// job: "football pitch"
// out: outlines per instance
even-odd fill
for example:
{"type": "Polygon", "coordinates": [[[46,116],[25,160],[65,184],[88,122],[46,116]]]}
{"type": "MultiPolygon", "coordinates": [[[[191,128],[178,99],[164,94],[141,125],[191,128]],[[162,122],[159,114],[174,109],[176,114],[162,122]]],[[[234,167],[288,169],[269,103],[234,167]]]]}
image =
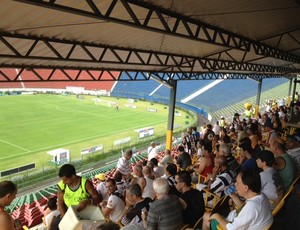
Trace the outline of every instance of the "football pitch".
{"type": "MultiPolygon", "coordinates": [[[[120,99],[108,97],[99,98],[104,101],[112,101],[118,103],[120,110],[116,110],[114,106],[110,107],[107,102],[101,103],[95,102],[95,96],[86,96],[79,100],[75,95],[65,96],[61,95],[40,94],[36,95],[23,95],[1,96],[0,99],[1,110],[0,117],[0,171],[32,163],[36,163],[37,168],[46,167],[50,165],[51,156],[46,153],[51,150],[59,148],[64,148],[71,151],[71,160],[80,159],[81,155],[80,150],[102,144],[105,152],[116,147],[114,141],[130,137],[133,144],[138,141],[136,129],[148,127],[153,127],[156,135],[166,133],[167,128],[168,108],[164,105],[141,101],[137,101],[130,104],[127,99],[120,99]],[[150,112],[146,108],[157,109],[157,112],[150,112]],[[137,106],[129,109],[128,104],[137,106]]],[[[187,119],[187,112],[179,111],[182,116],[175,116],[175,127],[183,128],[187,119]]]]}

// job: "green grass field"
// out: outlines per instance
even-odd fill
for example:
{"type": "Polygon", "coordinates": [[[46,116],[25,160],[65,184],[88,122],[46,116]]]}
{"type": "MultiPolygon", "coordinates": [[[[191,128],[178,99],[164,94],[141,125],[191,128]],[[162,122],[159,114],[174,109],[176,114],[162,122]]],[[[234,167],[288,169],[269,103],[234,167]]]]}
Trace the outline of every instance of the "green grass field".
{"type": "MultiPolygon", "coordinates": [[[[106,97],[100,99],[116,101],[120,107],[119,112],[113,108],[103,104],[95,103],[92,96],[87,96],[83,99],[78,99],[73,95],[70,96],[41,94],[37,95],[0,96],[1,111],[0,116],[0,171],[31,163],[36,163],[37,168],[48,166],[52,156],[47,154],[47,151],[59,148],[65,148],[70,150],[72,160],[80,158],[80,150],[103,143],[104,151],[108,151],[114,147],[113,142],[122,138],[131,137],[131,143],[137,142],[137,133],[133,130],[150,126],[154,128],[155,134],[162,133],[166,133],[167,126],[168,110],[164,105],[157,104],[151,105],[150,102],[139,101],[134,103],[137,107],[137,109],[126,108],[127,99],[119,99],[106,97]],[[157,113],[146,111],[146,107],[157,108],[157,113]]],[[[175,117],[175,125],[185,126],[186,117],[187,113],[180,111],[183,116],[175,117]]]]}

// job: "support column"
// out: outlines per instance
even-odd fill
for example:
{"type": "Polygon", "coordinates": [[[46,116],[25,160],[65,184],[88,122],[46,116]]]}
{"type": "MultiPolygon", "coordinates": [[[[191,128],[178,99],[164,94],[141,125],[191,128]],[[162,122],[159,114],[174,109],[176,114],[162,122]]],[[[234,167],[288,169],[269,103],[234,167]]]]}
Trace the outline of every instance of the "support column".
{"type": "Polygon", "coordinates": [[[258,87],[256,99],[255,115],[256,119],[258,117],[259,111],[260,99],[261,93],[262,83],[262,79],[259,79],[258,82],[258,87]]]}
{"type": "Polygon", "coordinates": [[[287,101],[286,105],[290,105],[291,99],[290,97],[291,93],[292,86],[293,80],[293,78],[291,78],[290,81],[288,95],[287,101]]]}
{"type": "MultiPolygon", "coordinates": [[[[297,78],[294,78],[294,86],[292,96],[291,104],[293,104],[295,100],[296,87],[297,83],[297,78]]],[[[292,121],[293,117],[293,106],[291,106],[290,109],[290,118],[292,121]]]]}
{"type": "Polygon", "coordinates": [[[170,90],[170,97],[168,118],[168,122],[166,140],[166,149],[171,150],[172,148],[172,138],[173,134],[174,118],[175,108],[176,100],[177,84],[177,80],[171,80],[171,83],[172,87],[170,90]]]}

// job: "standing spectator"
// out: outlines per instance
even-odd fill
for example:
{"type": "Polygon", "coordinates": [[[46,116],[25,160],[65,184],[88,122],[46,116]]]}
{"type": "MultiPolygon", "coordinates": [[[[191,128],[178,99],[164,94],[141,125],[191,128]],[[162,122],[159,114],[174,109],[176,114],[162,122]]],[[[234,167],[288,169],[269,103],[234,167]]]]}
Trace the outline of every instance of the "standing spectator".
{"type": "Polygon", "coordinates": [[[213,128],[213,133],[214,131],[215,135],[216,142],[218,142],[220,138],[220,131],[221,127],[219,125],[219,121],[216,121],[216,123],[213,128]]]}
{"type": "Polygon", "coordinates": [[[13,182],[9,181],[3,181],[1,182],[0,183],[0,224],[0,230],[15,230],[13,219],[11,217],[4,209],[5,207],[9,206],[14,199],[15,199],[17,192],[17,188],[15,184],[13,182]]]}
{"type": "Polygon", "coordinates": [[[289,188],[293,181],[295,177],[296,169],[295,163],[294,162],[290,155],[288,155],[285,151],[285,145],[284,141],[280,138],[275,138],[271,143],[271,150],[275,156],[275,163],[274,168],[278,171],[283,182],[284,189],[285,193],[289,188]]]}
{"type": "Polygon", "coordinates": [[[58,174],[61,180],[58,184],[58,206],[60,213],[63,218],[66,212],[68,207],[72,205],[77,205],[77,211],[83,210],[87,205],[98,204],[102,201],[102,196],[98,194],[92,183],[87,179],[76,175],[76,171],[73,165],[68,164],[64,164],[60,169],[58,174]]]}
{"type": "Polygon", "coordinates": [[[125,225],[132,224],[136,224],[143,225],[141,214],[142,216],[142,211],[149,211],[149,205],[152,201],[152,199],[148,197],[147,198],[143,198],[142,196],[142,192],[141,188],[138,184],[134,184],[127,187],[126,192],[126,205],[122,215],[121,224],[125,225]]]}
{"type": "Polygon", "coordinates": [[[142,216],[144,225],[145,228],[149,230],[179,230],[183,225],[182,208],[178,197],[174,195],[169,195],[169,186],[167,180],[163,178],[159,178],[154,181],[153,185],[156,195],[156,199],[150,206],[149,213],[145,212],[142,216]]]}
{"type": "Polygon", "coordinates": [[[231,223],[218,213],[205,213],[203,219],[203,224],[202,229],[205,230],[210,229],[211,225],[211,222],[217,221],[221,228],[229,230],[234,229],[252,229],[261,230],[265,229],[273,223],[273,219],[270,207],[269,202],[265,195],[260,193],[261,189],[261,182],[259,174],[253,171],[243,171],[238,174],[237,181],[235,184],[237,191],[238,195],[245,198],[247,202],[241,202],[236,194],[233,193],[230,195],[240,210],[237,216],[236,216],[231,223]]]}
{"type": "Polygon", "coordinates": [[[261,182],[261,192],[265,194],[269,200],[270,202],[271,207],[273,210],[282,198],[283,192],[283,187],[281,179],[279,174],[278,173],[272,166],[275,162],[275,160],[274,156],[272,152],[267,150],[264,150],[258,153],[257,164],[259,168],[263,170],[260,174],[261,182]]]}
{"type": "Polygon", "coordinates": [[[205,142],[206,143],[210,144],[213,148],[213,140],[215,136],[215,134],[212,129],[213,128],[211,124],[207,124],[205,132],[202,138],[205,142]]]}
{"type": "Polygon", "coordinates": [[[197,127],[193,127],[193,135],[195,136],[196,140],[196,145],[197,143],[200,139],[200,132],[197,131],[197,127]]]}
{"type": "Polygon", "coordinates": [[[123,211],[125,207],[125,204],[121,195],[117,190],[117,188],[116,183],[114,179],[109,178],[108,180],[107,178],[106,184],[107,192],[109,196],[108,200],[106,203],[105,201],[101,203],[102,212],[104,217],[107,218],[108,218],[113,222],[117,223],[118,220],[120,220],[123,211]]]}
{"type": "Polygon", "coordinates": [[[186,152],[185,151],[183,146],[179,146],[177,150],[179,153],[179,155],[177,160],[177,164],[181,169],[186,170],[188,166],[190,166],[192,163],[191,156],[186,152]]]}
{"type": "Polygon", "coordinates": [[[189,224],[190,227],[193,227],[199,218],[202,217],[204,212],[205,208],[203,197],[203,194],[198,190],[191,188],[191,177],[188,171],[181,171],[176,173],[175,180],[177,190],[181,193],[181,197],[185,202],[187,206],[186,207],[183,211],[183,218],[184,224],[189,224]]]}
{"type": "Polygon", "coordinates": [[[173,163],[169,163],[166,168],[166,172],[165,177],[166,175],[165,179],[166,178],[169,184],[169,194],[171,194],[179,196],[180,194],[178,190],[176,189],[175,180],[175,175],[177,172],[177,166],[173,163]]]}
{"type": "Polygon", "coordinates": [[[147,150],[148,156],[148,160],[149,162],[152,158],[156,158],[158,154],[158,151],[157,151],[155,142],[151,142],[149,147],[148,148],[148,152],[147,150]]]}
{"type": "Polygon", "coordinates": [[[117,167],[116,165],[117,171],[118,171],[123,175],[127,176],[127,175],[131,174],[131,164],[130,160],[133,154],[132,150],[130,149],[131,150],[127,150],[121,158],[120,157],[117,163],[117,167]]]}
{"type": "Polygon", "coordinates": [[[197,137],[193,134],[192,135],[193,129],[193,127],[189,127],[187,130],[187,133],[185,137],[183,138],[182,143],[184,147],[186,152],[190,154],[192,157],[196,152],[196,141],[197,137]]]}

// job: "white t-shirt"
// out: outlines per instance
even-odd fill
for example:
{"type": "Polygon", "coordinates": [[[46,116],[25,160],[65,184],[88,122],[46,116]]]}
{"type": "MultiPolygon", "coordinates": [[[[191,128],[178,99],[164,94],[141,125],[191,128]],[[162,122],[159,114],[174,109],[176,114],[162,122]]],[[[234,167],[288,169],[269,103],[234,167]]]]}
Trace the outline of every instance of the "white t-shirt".
{"type": "Polygon", "coordinates": [[[156,158],[158,154],[158,152],[156,148],[154,146],[154,148],[151,146],[149,146],[148,149],[147,153],[148,151],[148,160],[149,162],[152,158],[156,158]]]}
{"type": "Polygon", "coordinates": [[[110,195],[107,202],[107,208],[112,210],[109,217],[111,221],[116,222],[121,218],[123,210],[124,210],[125,206],[125,204],[121,198],[120,198],[116,195],[110,195]]]}
{"type": "Polygon", "coordinates": [[[103,199],[103,201],[107,201],[108,199],[107,190],[105,184],[105,182],[100,182],[97,186],[96,191],[97,189],[98,193],[102,195],[103,199]]]}
{"type": "Polygon", "coordinates": [[[267,198],[264,194],[261,194],[247,200],[244,206],[238,214],[234,219],[232,223],[228,223],[225,227],[229,230],[245,230],[249,229],[254,230],[265,230],[267,226],[268,226],[273,222],[273,218],[269,202],[267,198]]]}
{"type": "Polygon", "coordinates": [[[126,158],[125,157],[121,157],[121,159],[120,157],[117,163],[117,170],[118,170],[124,175],[129,175],[131,172],[131,164],[130,160],[126,160],[126,158]]]}
{"type": "Polygon", "coordinates": [[[278,196],[277,189],[275,185],[274,179],[273,179],[276,173],[277,173],[276,170],[271,167],[268,168],[260,173],[262,189],[261,190],[262,194],[263,192],[269,200],[275,203],[277,203],[278,196]]]}

